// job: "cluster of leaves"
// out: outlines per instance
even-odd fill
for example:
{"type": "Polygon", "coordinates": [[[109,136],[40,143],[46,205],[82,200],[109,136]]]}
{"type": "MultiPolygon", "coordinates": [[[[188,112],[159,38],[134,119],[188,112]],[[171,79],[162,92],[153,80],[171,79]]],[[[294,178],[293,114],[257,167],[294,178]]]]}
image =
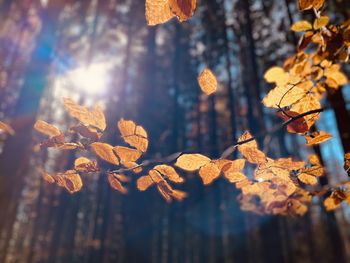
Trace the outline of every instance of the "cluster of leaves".
{"type": "MultiPolygon", "coordinates": [[[[306,213],[313,196],[328,196],[323,203],[328,211],[339,207],[344,200],[350,203],[350,184],[346,182],[322,191],[313,191],[312,187],[318,185],[318,178],[325,175],[325,171],[316,155],[309,156],[308,162],[295,161],[290,158],[271,159],[260,150],[254,137],[248,132],[244,133],[233,148],[238,150],[243,158],[231,161],[225,157],[214,160],[200,153],[181,154],[167,161],[138,161],[147,151],[149,142],[146,130],[132,121],[122,119],[118,122],[117,127],[126,146],[121,145],[113,146],[100,140],[107,125],[101,108],[97,106],[91,110],[66,97],[64,105],[69,114],[79,122],[67,132],[77,135],[78,141],[70,142],[66,140],[67,136],[56,127],[38,119],[34,129],[49,137],[36,148],[48,148],[53,147],[58,149],[89,151],[114,168],[107,170],[96,161],[81,156],[75,160],[73,169],[52,175],[42,170],[43,177],[46,181],[65,188],[71,193],[79,191],[84,186],[80,175],[99,172],[105,174],[111,187],[124,194],[128,191],[126,185],[131,179],[126,173],[141,174],[146,166],[156,164],[136,180],[137,188],[141,191],[145,191],[154,185],[162,197],[168,202],[174,200],[181,201],[188,195],[183,191],[173,188],[172,184],[184,183],[184,178],[178,173],[177,169],[192,173],[198,173],[204,185],[209,185],[222,176],[240,190],[239,200],[242,210],[254,212],[258,214],[301,215],[306,213]],[[253,171],[249,176],[244,173],[244,169],[253,171]]],[[[264,106],[278,110],[277,114],[284,120],[288,131],[304,136],[307,145],[320,144],[331,138],[331,135],[323,131],[310,132],[318,118],[322,108],[321,103],[326,92],[338,89],[349,81],[335,61],[346,62],[348,59],[350,23],[345,23],[339,26],[331,25],[328,17],[322,14],[323,0],[299,0],[300,11],[313,9],[316,19],[311,23],[307,21],[299,21],[292,26],[292,30],[303,33],[298,48],[298,53],[287,59],[282,67],[271,67],[264,76],[267,82],[273,83],[274,87],[263,100],[264,106]]],[[[196,0],[146,0],[146,18],[149,25],[164,23],[175,16],[182,22],[191,17],[196,7],[196,0]]],[[[212,70],[205,68],[198,77],[198,83],[204,94],[211,95],[217,90],[218,82],[212,70]]],[[[345,157],[344,167],[348,175],[350,168],[350,152],[345,157]]]]}

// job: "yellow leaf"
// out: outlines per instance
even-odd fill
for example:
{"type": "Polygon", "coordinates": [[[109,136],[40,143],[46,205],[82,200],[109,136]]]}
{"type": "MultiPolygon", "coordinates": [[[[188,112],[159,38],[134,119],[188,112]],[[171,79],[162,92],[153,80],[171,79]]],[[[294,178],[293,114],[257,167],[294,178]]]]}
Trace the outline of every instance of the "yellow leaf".
{"type": "Polygon", "coordinates": [[[291,26],[291,30],[295,32],[300,32],[305,31],[312,30],[312,26],[309,22],[304,20],[305,21],[300,21],[296,22],[291,26]]]}
{"type": "Polygon", "coordinates": [[[75,103],[72,99],[68,98],[64,98],[64,106],[71,116],[75,118],[85,125],[88,126],[90,125],[102,131],[104,131],[106,127],[106,122],[105,117],[100,107],[96,106],[92,111],[88,110],[88,108],[79,105],[75,103]]]}
{"type": "Polygon", "coordinates": [[[314,29],[317,30],[321,28],[322,27],[326,26],[329,22],[329,17],[327,16],[322,16],[320,17],[315,19],[313,26],[314,29]]]}
{"type": "Polygon", "coordinates": [[[193,172],[198,170],[203,166],[211,162],[211,159],[203,155],[199,154],[182,154],[177,160],[175,164],[175,166],[176,166],[186,171],[193,172]]]}
{"type": "Polygon", "coordinates": [[[156,170],[171,181],[175,183],[183,183],[184,181],[185,180],[181,177],[180,176],[173,167],[166,165],[158,165],[153,168],[154,169],[156,170]]]}
{"type": "Polygon", "coordinates": [[[143,152],[146,152],[148,147],[148,137],[147,133],[143,127],[141,126],[136,125],[133,121],[121,119],[118,123],[118,127],[122,136],[125,142],[139,150],[143,152]]]}
{"type": "Polygon", "coordinates": [[[309,135],[305,135],[304,138],[305,138],[307,143],[305,144],[308,146],[320,144],[332,138],[332,135],[324,131],[316,131],[318,132],[314,132],[309,135]]]}
{"type": "Polygon", "coordinates": [[[169,6],[173,14],[178,17],[179,21],[182,22],[187,20],[191,17],[192,17],[194,12],[196,8],[196,0],[168,0],[169,6]]]}
{"type": "Polygon", "coordinates": [[[212,162],[208,163],[199,169],[199,173],[204,185],[208,185],[210,184],[220,176],[220,171],[216,164],[212,162]]]}
{"type": "Polygon", "coordinates": [[[137,179],[137,186],[138,190],[143,191],[147,190],[148,188],[154,184],[154,182],[150,176],[148,175],[144,176],[141,176],[141,177],[137,179]]]}
{"type": "Polygon", "coordinates": [[[306,168],[300,169],[300,173],[303,173],[317,177],[323,176],[324,174],[324,168],[322,166],[316,165],[310,168],[306,168]]]}
{"type": "Polygon", "coordinates": [[[279,67],[272,67],[266,71],[264,76],[265,80],[269,83],[276,83],[277,86],[282,86],[288,83],[289,78],[289,74],[286,72],[285,72],[283,68],[279,67]]]}
{"type": "Polygon", "coordinates": [[[1,121],[0,122],[0,132],[1,130],[9,134],[10,135],[14,135],[15,133],[15,132],[11,126],[1,121]]]}
{"type": "Polygon", "coordinates": [[[37,131],[50,137],[53,137],[61,135],[62,133],[57,127],[46,122],[41,120],[37,120],[34,126],[34,127],[37,131]]]}
{"type": "Polygon", "coordinates": [[[135,162],[140,158],[142,154],[139,150],[133,149],[126,147],[121,146],[117,146],[113,148],[114,153],[118,156],[120,161],[122,164],[130,162],[135,162]]]}
{"type": "Polygon", "coordinates": [[[201,89],[206,95],[210,95],[216,92],[218,84],[217,80],[215,76],[212,71],[206,68],[201,73],[198,78],[198,82],[201,89]]]}
{"type": "Polygon", "coordinates": [[[339,200],[335,198],[331,195],[332,196],[328,197],[324,200],[324,205],[327,211],[332,211],[336,209],[340,206],[341,202],[340,200],[339,202],[339,200]]]}
{"type": "Polygon", "coordinates": [[[287,107],[292,105],[304,97],[306,93],[305,91],[297,86],[290,85],[287,85],[283,86],[278,86],[271,90],[268,94],[263,100],[263,104],[267,107],[277,108],[282,108],[287,107]]]}
{"type": "Polygon", "coordinates": [[[224,177],[231,183],[236,183],[247,179],[247,178],[243,173],[239,172],[231,172],[229,173],[224,173],[224,177]]]}
{"type": "Polygon", "coordinates": [[[114,153],[113,150],[113,148],[110,144],[96,142],[91,144],[91,147],[95,154],[100,158],[105,161],[115,165],[119,165],[119,161],[117,157],[114,153]]]}
{"type": "Polygon", "coordinates": [[[121,183],[113,173],[108,173],[107,175],[108,181],[111,187],[119,192],[123,194],[126,194],[128,191],[121,183]]]}
{"type": "Polygon", "coordinates": [[[164,23],[168,21],[175,16],[171,10],[169,4],[169,0],[146,0],[145,8],[146,12],[146,18],[148,25],[152,26],[155,25],[164,23]]]}

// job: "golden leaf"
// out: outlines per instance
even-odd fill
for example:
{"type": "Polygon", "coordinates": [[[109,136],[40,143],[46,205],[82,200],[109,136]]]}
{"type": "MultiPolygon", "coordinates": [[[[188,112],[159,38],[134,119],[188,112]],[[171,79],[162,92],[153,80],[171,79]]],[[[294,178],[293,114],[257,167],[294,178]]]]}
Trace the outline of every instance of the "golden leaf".
{"type": "Polygon", "coordinates": [[[182,201],[187,197],[187,193],[179,190],[173,190],[171,195],[174,199],[178,201],[182,201]]]}
{"type": "Polygon", "coordinates": [[[304,138],[305,138],[307,143],[305,144],[308,146],[320,144],[332,138],[332,135],[324,131],[316,131],[318,132],[314,132],[309,135],[305,135],[304,138]]]}
{"type": "Polygon", "coordinates": [[[135,124],[133,121],[121,119],[118,123],[118,127],[123,138],[125,142],[139,150],[143,152],[146,152],[148,147],[148,137],[147,133],[143,127],[135,124]]]}
{"type": "Polygon", "coordinates": [[[164,198],[166,202],[170,203],[172,200],[172,196],[171,198],[172,191],[173,191],[171,187],[167,182],[163,180],[157,184],[157,188],[162,197],[164,198]]]}
{"type": "Polygon", "coordinates": [[[309,163],[315,166],[320,166],[320,162],[319,157],[315,154],[311,155],[309,155],[308,158],[309,163]]]}
{"type": "Polygon", "coordinates": [[[138,190],[143,191],[147,190],[148,188],[154,184],[154,182],[150,176],[148,175],[144,176],[141,176],[141,177],[137,179],[137,186],[138,190]]]}
{"type": "Polygon", "coordinates": [[[301,11],[302,11],[314,8],[317,10],[319,10],[324,4],[325,0],[299,0],[299,7],[301,11]]]}
{"type": "Polygon", "coordinates": [[[321,28],[322,27],[326,26],[329,22],[329,17],[327,16],[322,16],[320,17],[315,19],[313,26],[314,29],[317,30],[321,28]]]}
{"type": "Polygon", "coordinates": [[[93,139],[91,140],[95,141],[99,140],[102,135],[102,133],[97,130],[99,129],[89,126],[91,127],[87,127],[81,124],[79,124],[70,128],[70,132],[74,132],[77,133],[86,138],[93,139]]]}
{"type": "Polygon", "coordinates": [[[340,71],[340,65],[336,64],[326,68],[324,72],[324,76],[328,79],[326,79],[326,84],[331,88],[337,89],[340,86],[346,85],[348,83],[348,79],[345,74],[340,71]]]}
{"type": "Polygon", "coordinates": [[[310,168],[306,168],[300,169],[300,173],[302,174],[303,173],[317,177],[323,176],[324,174],[324,168],[321,166],[319,166],[315,165],[317,166],[313,166],[310,168]]]}
{"type": "Polygon", "coordinates": [[[338,208],[341,204],[342,200],[339,199],[334,196],[332,192],[332,195],[328,197],[324,200],[324,205],[327,211],[332,211],[338,208]]]}
{"type": "Polygon", "coordinates": [[[199,173],[204,185],[208,185],[210,184],[220,176],[220,171],[216,164],[212,162],[208,163],[199,169],[199,173]]]}
{"type": "Polygon", "coordinates": [[[145,8],[146,12],[146,16],[147,24],[151,26],[164,23],[168,21],[175,16],[171,10],[169,4],[169,0],[146,0],[145,8]]]}
{"type": "Polygon", "coordinates": [[[312,26],[308,21],[302,20],[304,21],[299,21],[294,23],[291,27],[291,30],[295,32],[300,32],[305,31],[312,30],[313,27],[312,26]]]}
{"type": "Polygon", "coordinates": [[[78,174],[73,170],[67,170],[63,175],[63,176],[65,187],[71,194],[76,192],[80,191],[83,185],[80,175],[78,174]]]}
{"type": "Polygon", "coordinates": [[[203,155],[199,154],[182,154],[177,160],[175,164],[175,166],[176,166],[184,170],[189,172],[193,172],[198,170],[203,166],[211,162],[211,159],[203,155]]]}
{"type": "Polygon", "coordinates": [[[350,151],[348,154],[347,152],[344,156],[344,168],[348,175],[349,177],[350,175],[350,151]]]}
{"type": "Polygon", "coordinates": [[[247,178],[243,173],[239,172],[231,172],[229,173],[224,173],[225,178],[231,183],[236,183],[247,179],[247,178]]]}
{"type": "Polygon", "coordinates": [[[126,194],[128,191],[121,183],[113,173],[108,173],[107,175],[108,181],[111,187],[119,192],[123,194],[126,194]]]}
{"type": "Polygon", "coordinates": [[[176,171],[173,167],[166,165],[158,165],[153,168],[154,169],[156,170],[171,181],[175,183],[183,183],[184,181],[184,180],[176,171]]]}
{"type": "Polygon", "coordinates": [[[14,135],[15,133],[15,132],[11,126],[1,121],[0,122],[0,132],[1,130],[9,134],[10,135],[14,135]]]}
{"type": "Polygon", "coordinates": [[[123,163],[123,165],[124,167],[129,169],[133,168],[132,171],[137,174],[141,172],[142,172],[142,167],[138,164],[135,162],[127,162],[123,163]]]}
{"type": "Polygon", "coordinates": [[[216,92],[218,84],[217,80],[215,76],[211,70],[206,68],[201,73],[198,78],[198,82],[201,89],[205,94],[209,96],[210,95],[216,92]]]}
{"type": "Polygon", "coordinates": [[[161,174],[156,170],[153,169],[149,171],[149,175],[153,182],[157,184],[158,184],[162,181],[165,181],[161,174]]]}
{"type": "Polygon", "coordinates": [[[316,185],[317,183],[317,178],[313,176],[306,173],[300,173],[302,174],[298,175],[298,179],[305,184],[310,185],[316,185]]]}
{"type": "Polygon", "coordinates": [[[91,144],[91,147],[95,154],[100,158],[105,161],[115,165],[119,165],[119,161],[117,157],[114,153],[113,151],[113,147],[111,145],[104,143],[96,142],[91,144]]]}
{"type": "Polygon", "coordinates": [[[239,138],[238,143],[240,143],[238,147],[239,152],[243,155],[246,160],[251,163],[258,164],[266,163],[266,156],[263,152],[258,149],[258,146],[256,140],[252,140],[252,135],[248,132],[246,132],[239,138]]]}
{"type": "Polygon", "coordinates": [[[41,171],[42,178],[48,183],[51,184],[55,183],[55,181],[54,177],[45,171],[41,171]]]}
{"type": "Polygon", "coordinates": [[[272,67],[266,71],[264,76],[265,80],[269,83],[276,83],[277,86],[283,86],[287,84],[289,79],[289,74],[286,72],[285,72],[283,68],[279,67],[272,67]]]}
{"type": "Polygon", "coordinates": [[[122,164],[130,162],[136,162],[141,156],[142,154],[143,153],[138,150],[126,147],[121,146],[117,146],[113,148],[114,153],[118,156],[120,161],[122,164]]]}
{"type": "Polygon", "coordinates": [[[76,159],[74,163],[74,169],[80,172],[84,172],[88,173],[91,172],[95,172],[99,171],[99,169],[98,165],[96,161],[92,161],[89,159],[84,157],[80,157],[76,159]]]}
{"type": "Polygon", "coordinates": [[[263,104],[267,107],[278,108],[282,108],[293,105],[295,103],[304,97],[306,93],[305,91],[297,86],[291,85],[287,85],[283,86],[278,86],[270,91],[267,95],[263,100],[263,104]]]}
{"type": "Polygon", "coordinates": [[[182,22],[187,20],[191,17],[192,17],[194,12],[196,8],[196,0],[168,0],[169,6],[174,15],[178,17],[179,21],[182,22]]]}
{"type": "Polygon", "coordinates": [[[64,102],[64,106],[71,116],[75,118],[85,125],[88,126],[92,126],[99,129],[99,130],[104,131],[106,127],[106,122],[105,117],[100,107],[96,106],[91,112],[87,107],[81,106],[75,103],[72,99],[68,98],[64,98],[63,100],[64,102]]]}
{"type": "Polygon", "coordinates": [[[34,127],[37,131],[50,137],[55,137],[61,135],[62,133],[57,127],[46,122],[41,120],[37,120],[34,126],[34,127]]]}

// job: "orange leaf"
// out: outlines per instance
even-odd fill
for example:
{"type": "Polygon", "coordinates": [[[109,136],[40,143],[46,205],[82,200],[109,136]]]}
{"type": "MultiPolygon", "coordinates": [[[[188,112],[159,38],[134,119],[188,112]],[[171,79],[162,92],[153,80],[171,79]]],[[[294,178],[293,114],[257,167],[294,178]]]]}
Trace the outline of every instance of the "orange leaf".
{"type": "Polygon", "coordinates": [[[116,177],[113,173],[108,173],[107,175],[108,181],[111,187],[119,192],[123,194],[126,194],[128,191],[121,183],[116,177]]]}
{"type": "Polygon", "coordinates": [[[119,165],[119,161],[117,157],[114,153],[113,151],[113,147],[111,145],[104,143],[94,142],[96,143],[92,143],[91,146],[92,149],[98,157],[105,161],[115,165],[119,165]]]}
{"type": "Polygon", "coordinates": [[[307,143],[305,144],[308,146],[320,144],[332,138],[332,134],[331,136],[329,133],[322,131],[316,131],[318,132],[313,132],[313,133],[309,135],[305,135],[304,138],[305,138],[307,143]]]}
{"type": "MultiPolygon", "coordinates": [[[[251,140],[251,141],[238,145],[238,149],[242,155],[246,158],[248,162],[256,164],[259,164],[266,163],[266,156],[263,152],[258,149],[258,146],[256,140],[251,140]]],[[[248,132],[246,132],[239,138],[238,142],[241,143],[250,139],[254,137],[248,132]]]]}
{"type": "Polygon", "coordinates": [[[218,84],[217,80],[215,76],[212,71],[206,68],[201,73],[198,78],[198,82],[201,89],[206,95],[210,95],[216,92],[218,84]]]}
{"type": "Polygon", "coordinates": [[[317,10],[319,10],[324,4],[325,0],[299,0],[299,9],[302,11],[314,8],[317,10]]]}
{"type": "Polygon", "coordinates": [[[83,157],[79,157],[81,158],[77,158],[74,163],[74,169],[80,172],[87,172],[85,173],[91,172],[95,172],[99,171],[99,168],[96,161],[91,161],[90,159],[83,157]]]}
{"type": "Polygon", "coordinates": [[[11,126],[1,121],[0,122],[0,130],[1,130],[9,134],[10,135],[14,135],[15,133],[15,132],[11,126]]]}
{"type": "Polygon", "coordinates": [[[53,137],[61,135],[62,133],[57,127],[46,122],[41,120],[37,120],[34,126],[34,127],[37,131],[50,137],[53,137]]]}
{"type": "Polygon", "coordinates": [[[156,170],[171,181],[175,183],[183,183],[184,181],[185,180],[181,177],[180,176],[173,167],[166,165],[158,165],[153,168],[154,169],[156,170]]]}
{"type": "Polygon", "coordinates": [[[139,150],[133,149],[126,147],[121,146],[117,146],[113,148],[114,153],[119,157],[121,163],[123,164],[129,162],[135,162],[140,158],[142,154],[139,150]]]}
{"type": "Polygon", "coordinates": [[[143,152],[146,152],[148,147],[148,137],[147,133],[143,127],[141,126],[136,125],[133,121],[121,119],[118,123],[118,127],[122,136],[125,142],[139,150],[143,152]]]}
{"type": "Polygon", "coordinates": [[[146,12],[145,11],[147,23],[151,26],[164,23],[168,21],[175,16],[171,10],[169,4],[169,0],[146,0],[145,8],[146,12]]]}
{"type": "Polygon", "coordinates": [[[291,30],[295,32],[300,32],[305,31],[312,30],[313,27],[312,26],[308,21],[297,21],[299,22],[295,22],[291,27],[291,30]]]}
{"type": "Polygon", "coordinates": [[[175,164],[175,166],[176,166],[184,170],[189,172],[193,172],[198,170],[203,166],[211,162],[211,159],[203,155],[199,154],[182,154],[177,160],[175,164]]]}
{"type": "Polygon", "coordinates": [[[76,192],[80,191],[83,185],[80,175],[78,174],[73,170],[68,170],[63,174],[63,178],[65,186],[65,187],[71,194],[76,192]]]}
{"type": "Polygon", "coordinates": [[[220,176],[220,171],[216,164],[211,162],[209,163],[200,168],[199,173],[199,174],[202,179],[204,185],[208,185],[210,184],[220,176]]]}
{"type": "Polygon", "coordinates": [[[191,17],[192,17],[194,12],[196,8],[196,0],[168,0],[169,6],[174,15],[178,17],[179,21],[182,22],[187,20],[191,17]]]}
{"type": "Polygon", "coordinates": [[[140,191],[144,191],[148,189],[148,188],[154,184],[154,182],[150,176],[148,175],[144,176],[143,176],[137,179],[137,187],[140,191]]]}

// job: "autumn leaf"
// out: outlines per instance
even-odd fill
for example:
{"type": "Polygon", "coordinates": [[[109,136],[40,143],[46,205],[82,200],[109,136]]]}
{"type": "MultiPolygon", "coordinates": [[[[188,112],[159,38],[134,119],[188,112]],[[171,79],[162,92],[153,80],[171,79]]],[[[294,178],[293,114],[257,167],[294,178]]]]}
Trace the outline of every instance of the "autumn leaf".
{"type": "Polygon", "coordinates": [[[215,180],[219,178],[221,172],[218,167],[214,162],[212,162],[208,163],[199,169],[199,175],[200,176],[202,180],[204,185],[208,185],[212,183],[215,180]]]}
{"type": "Polygon", "coordinates": [[[138,178],[136,184],[137,182],[137,186],[138,190],[143,191],[147,190],[148,188],[154,184],[154,182],[150,176],[148,175],[144,176],[142,176],[138,178]]]}
{"type": "Polygon", "coordinates": [[[299,0],[299,9],[302,11],[314,8],[317,10],[319,10],[324,4],[325,0],[299,0]]]}
{"type": "Polygon", "coordinates": [[[221,172],[223,173],[225,178],[231,183],[236,183],[243,180],[247,179],[247,177],[242,173],[241,172],[244,168],[245,164],[245,160],[243,159],[238,159],[233,161],[225,160],[220,160],[216,161],[216,164],[221,172]]]}
{"type": "Polygon", "coordinates": [[[196,8],[196,1],[198,0],[168,0],[169,4],[169,6],[174,15],[178,17],[179,21],[182,22],[186,21],[191,17],[192,17],[194,12],[196,8]]]}
{"type": "Polygon", "coordinates": [[[277,86],[282,86],[288,83],[289,78],[289,74],[286,72],[285,72],[283,68],[279,67],[272,67],[266,71],[264,76],[265,80],[269,83],[276,83],[277,86]]]}
{"type": "Polygon", "coordinates": [[[41,120],[37,120],[35,124],[34,125],[35,130],[50,137],[55,137],[61,135],[62,133],[57,127],[46,122],[41,120]]]}
{"type": "Polygon", "coordinates": [[[332,138],[332,135],[324,131],[318,131],[314,132],[309,135],[305,135],[304,138],[305,138],[307,143],[306,144],[307,146],[316,145],[320,144],[332,138]]]}
{"type": "Polygon", "coordinates": [[[300,173],[302,174],[298,175],[298,179],[305,184],[310,185],[316,185],[318,181],[317,182],[317,178],[313,176],[306,173],[300,173]]]}
{"type": "Polygon", "coordinates": [[[108,173],[107,176],[108,181],[111,187],[119,192],[123,194],[126,194],[128,191],[121,183],[118,179],[116,175],[113,173],[108,173]]]}
{"type": "Polygon", "coordinates": [[[5,122],[0,121],[0,131],[3,131],[10,135],[14,135],[15,133],[15,132],[12,127],[8,124],[4,123],[5,122]]]}
{"type": "Polygon", "coordinates": [[[209,96],[210,95],[216,92],[218,84],[217,80],[215,76],[211,70],[206,68],[201,73],[198,78],[198,82],[201,89],[205,94],[209,96]]]}
{"type": "Polygon", "coordinates": [[[139,150],[139,151],[146,152],[148,147],[148,135],[146,131],[142,126],[137,125],[133,122],[134,121],[121,119],[118,123],[118,127],[123,139],[125,142],[139,150]]]}
{"type": "Polygon", "coordinates": [[[117,157],[114,153],[113,150],[113,146],[110,145],[105,143],[96,142],[91,144],[91,147],[95,154],[100,158],[105,161],[115,165],[119,165],[119,161],[117,157]]]}
{"type": "Polygon", "coordinates": [[[324,200],[324,205],[327,211],[332,211],[338,208],[344,200],[348,199],[347,198],[346,194],[341,190],[336,190],[331,193],[331,195],[324,200]]]}
{"type": "Polygon", "coordinates": [[[158,165],[153,168],[153,169],[158,171],[160,173],[166,178],[170,180],[171,182],[178,183],[183,183],[184,181],[184,180],[176,171],[173,167],[166,165],[158,165]]]}
{"type": "Polygon", "coordinates": [[[241,153],[248,162],[256,164],[262,164],[266,162],[266,156],[263,152],[258,149],[258,146],[256,140],[252,140],[252,136],[249,132],[245,132],[239,139],[238,142],[239,144],[238,149],[240,153],[241,153]]]}
{"type": "Polygon", "coordinates": [[[314,29],[317,30],[321,28],[322,27],[326,26],[329,22],[329,17],[327,16],[322,16],[320,17],[315,19],[313,26],[314,29]]]}
{"type": "Polygon", "coordinates": [[[270,107],[278,109],[290,106],[302,99],[305,96],[306,92],[302,89],[297,86],[293,85],[287,85],[283,86],[278,86],[270,91],[267,96],[263,99],[263,103],[266,107],[270,107]]]}
{"type": "Polygon", "coordinates": [[[54,177],[45,171],[42,170],[41,172],[40,170],[43,180],[50,184],[56,183],[55,182],[55,181],[54,177]]]}
{"type": "Polygon", "coordinates": [[[301,32],[305,31],[312,30],[313,27],[312,26],[308,21],[297,21],[299,22],[296,22],[291,26],[291,30],[295,32],[301,32]]]}
{"type": "Polygon", "coordinates": [[[169,0],[146,0],[145,8],[146,12],[145,12],[147,23],[151,26],[164,23],[168,21],[174,17],[175,16],[171,10],[169,4],[169,0]]]}
{"type": "Polygon", "coordinates": [[[98,165],[96,161],[92,161],[89,159],[84,157],[80,157],[76,159],[74,163],[74,168],[76,171],[89,173],[90,172],[98,172],[99,170],[99,169],[98,165]]]}
{"type": "Polygon", "coordinates": [[[175,166],[179,167],[179,168],[189,172],[193,172],[198,170],[205,165],[211,162],[211,159],[203,155],[199,154],[182,154],[177,160],[175,164],[175,166]]]}
{"type": "Polygon", "coordinates": [[[136,162],[141,156],[142,154],[143,153],[138,150],[126,147],[121,146],[117,146],[113,148],[113,152],[117,155],[121,163],[124,164],[130,162],[136,162]]]}
{"type": "Polygon", "coordinates": [[[64,105],[66,109],[72,117],[76,118],[78,120],[86,126],[92,126],[99,129],[100,131],[104,131],[106,127],[106,122],[104,114],[99,106],[95,106],[93,110],[89,110],[87,107],[81,106],[75,103],[72,99],[68,98],[64,98],[63,101],[64,101],[64,105]]]}
{"type": "Polygon", "coordinates": [[[78,174],[73,170],[68,170],[63,174],[63,178],[65,186],[65,187],[71,194],[79,191],[82,189],[83,185],[80,175],[78,174]]]}

